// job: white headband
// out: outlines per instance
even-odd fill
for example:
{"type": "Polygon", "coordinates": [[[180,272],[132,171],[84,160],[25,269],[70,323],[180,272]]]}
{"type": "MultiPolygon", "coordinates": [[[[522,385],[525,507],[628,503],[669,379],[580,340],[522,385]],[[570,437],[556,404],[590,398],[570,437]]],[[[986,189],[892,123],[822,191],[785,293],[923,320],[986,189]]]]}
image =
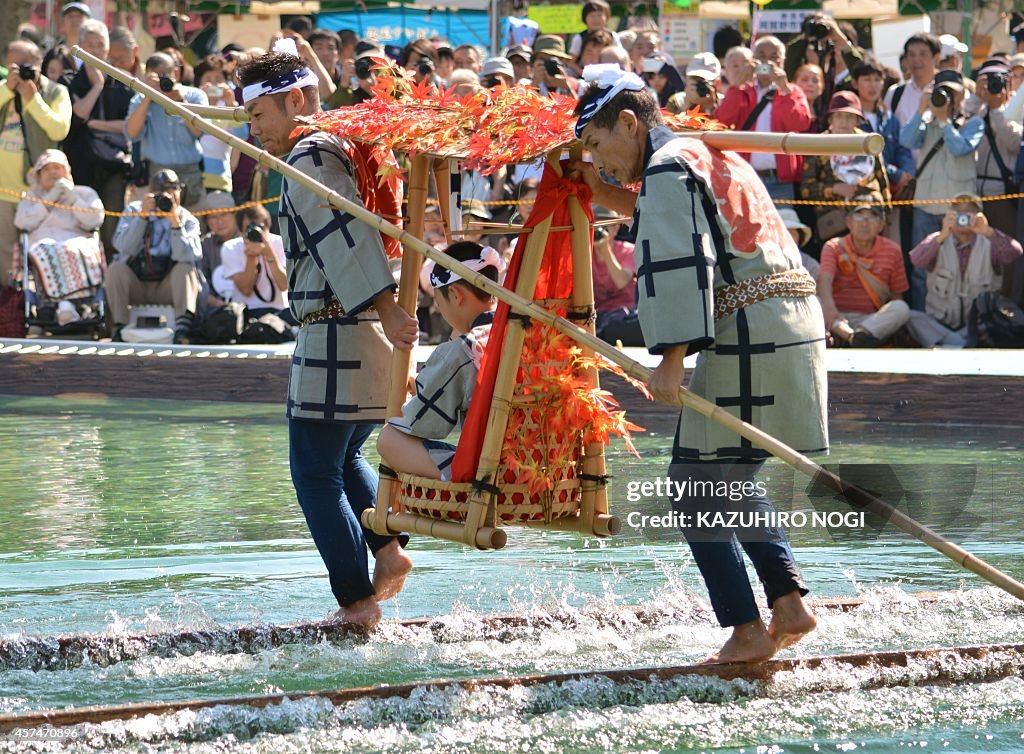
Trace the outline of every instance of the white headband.
{"type": "MultiPolygon", "coordinates": [[[[300,89],[311,86],[319,87],[319,79],[308,67],[284,74],[265,81],[245,86],[243,90],[243,103],[247,103],[261,96],[283,93],[296,89],[300,89]]],[[[272,51],[299,57],[294,39],[288,38],[281,38],[274,43],[272,51]]]]}
{"type": "Polygon", "coordinates": [[[592,120],[594,116],[618,94],[623,91],[642,91],[647,88],[645,82],[635,73],[624,71],[617,63],[587,65],[583,70],[582,75],[583,80],[591,85],[596,84],[601,93],[583,108],[575,127],[575,135],[579,138],[587,124],[592,120]]]}
{"type": "MultiPolygon", "coordinates": [[[[487,246],[482,248],[480,255],[477,259],[466,260],[461,263],[475,272],[479,272],[490,266],[494,266],[500,275],[503,265],[499,254],[493,247],[487,246]]],[[[432,287],[436,289],[449,285],[463,278],[453,271],[432,262],[429,271],[429,278],[432,287]]]]}

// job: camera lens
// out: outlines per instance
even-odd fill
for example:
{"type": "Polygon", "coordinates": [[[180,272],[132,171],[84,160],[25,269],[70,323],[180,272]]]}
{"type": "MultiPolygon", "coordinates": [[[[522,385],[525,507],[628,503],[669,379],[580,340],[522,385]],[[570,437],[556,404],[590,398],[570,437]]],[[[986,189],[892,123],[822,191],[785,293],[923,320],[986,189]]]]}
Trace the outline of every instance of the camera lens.
{"type": "Polygon", "coordinates": [[[544,59],[545,70],[547,74],[554,77],[562,74],[562,67],[558,60],[551,58],[544,59]]]}
{"type": "Polygon", "coordinates": [[[422,57],[417,61],[416,66],[418,73],[425,76],[431,74],[434,70],[434,63],[430,58],[422,57]]]}
{"type": "Polygon", "coordinates": [[[1007,81],[1005,76],[1001,74],[988,74],[986,82],[987,90],[993,95],[1002,93],[1001,92],[1005,89],[1007,81]]]}
{"type": "Polygon", "coordinates": [[[695,84],[695,89],[698,96],[703,98],[711,95],[711,88],[707,81],[700,80],[695,84]]]}
{"type": "Polygon", "coordinates": [[[170,77],[164,76],[160,76],[159,81],[159,86],[161,90],[165,92],[169,92],[173,90],[174,86],[174,81],[170,77]]]}
{"type": "Polygon", "coordinates": [[[818,40],[821,40],[827,37],[830,31],[828,26],[821,22],[814,21],[808,24],[808,35],[818,40]]]}
{"type": "Polygon", "coordinates": [[[245,239],[253,243],[259,243],[263,241],[262,228],[258,223],[250,222],[246,228],[245,235],[245,239]]]}
{"type": "Polygon", "coordinates": [[[37,70],[32,65],[24,64],[19,64],[18,69],[19,77],[23,80],[35,80],[37,76],[37,70]]]}
{"type": "Polygon", "coordinates": [[[362,59],[355,61],[355,74],[360,79],[368,79],[371,74],[371,61],[367,59],[362,59]]]}
{"type": "Polygon", "coordinates": [[[936,107],[943,107],[947,105],[949,101],[949,92],[944,88],[939,87],[932,92],[930,99],[932,105],[936,107]]]}
{"type": "Polygon", "coordinates": [[[971,215],[963,213],[957,215],[956,222],[958,226],[966,227],[970,225],[971,221],[971,215]]]}
{"type": "Polygon", "coordinates": [[[172,198],[166,194],[158,194],[155,198],[155,207],[161,212],[168,212],[172,211],[174,204],[172,198]]]}

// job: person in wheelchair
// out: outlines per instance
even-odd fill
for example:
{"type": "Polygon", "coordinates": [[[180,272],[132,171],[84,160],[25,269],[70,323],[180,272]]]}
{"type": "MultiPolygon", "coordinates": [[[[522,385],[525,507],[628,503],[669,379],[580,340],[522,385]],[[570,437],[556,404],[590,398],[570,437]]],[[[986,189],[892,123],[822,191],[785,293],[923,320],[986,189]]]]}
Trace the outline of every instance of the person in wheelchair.
{"type": "Polygon", "coordinates": [[[29,190],[18,205],[15,217],[15,227],[28,233],[28,251],[40,244],[50,244],[57,248],[84,243],[98,248],[98,241],[94,235],[104,219],[104,207],[95,190],[86,186],[76,186],[73,181],[67,156],[55,149],[47,149],[40,155],[28,176],[29,190]]]}
{"type": "MultiPolygon", "coordinates": [[[[55,149],[47,149],[42,152],[28,175],[29,189],[19,203],[15,215],[15,226],[27,235],[22,253],[26,254],[32,268],[37,301],[51,300],[84,299],[93,296],[103,283],[105,262],[100,242],[96,233],[104,218],[104,207],[97,193],[91,187],[74,185],[67,156],[55,149]]],[[[74,302],[62,303],[55,316],[61,326],[79,318],[74,302]]]]}

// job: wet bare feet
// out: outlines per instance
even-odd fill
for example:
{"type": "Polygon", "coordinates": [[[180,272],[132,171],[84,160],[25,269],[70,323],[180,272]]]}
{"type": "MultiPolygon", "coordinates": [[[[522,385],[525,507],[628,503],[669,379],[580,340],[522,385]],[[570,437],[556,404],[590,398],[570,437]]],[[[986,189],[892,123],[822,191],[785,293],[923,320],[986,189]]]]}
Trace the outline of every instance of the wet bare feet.
{"type": "Polygon", "coordinates": [[[375,553],[375,563],[373,577],[373,586],[376,592],[375,598],[377,602],[382,602],[396,596],[403,587],[407,576],[414,564],[396,538],[375,553]]]}
{"type": "Polygon", "coordinates": [[[382,619],[382,612],[375,597],[368,597],[341,608],[332,615],[330,620],[349,624],[367,629],[373,628],[382,619]]]}
{"type": "Polygon", "coordinates": [[[704,663],[753,662],[763,661],[771,658],[777,651],[776,643],[760,619],[734,627],[732,635],[718,652],[705,660],[704,663]]]}
{"type": "Polygon", "coordinates": [[[770,635],[780,650],[795,644],[816,628],[816,620],[797,590],[774,600],[772,608],[773,617],[767,630],[770,635]]]}

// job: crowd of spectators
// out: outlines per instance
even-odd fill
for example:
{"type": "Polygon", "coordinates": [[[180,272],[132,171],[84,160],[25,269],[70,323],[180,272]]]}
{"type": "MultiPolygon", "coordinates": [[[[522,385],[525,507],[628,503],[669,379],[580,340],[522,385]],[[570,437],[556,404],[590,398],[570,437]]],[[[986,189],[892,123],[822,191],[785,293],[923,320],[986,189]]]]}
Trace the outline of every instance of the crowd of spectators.
{"type": "MultiPolygon", "coordinates": [[[[967,47],[952,35],[913,34],[904,45],[899,71],[883,66],[861,47],[854,27],[813,12],[790,40],[762,34],[751,43],[731,27],[716,33],[715,50],[675,61],[651,27],[610,29],[611,7],[603,0],[591,0],[581,6],[585,30],[568,38],[545,32],[527,19],[512,19],[501,56],[489,57],[477,46],[421,38],[397,50],[351,32],[317,28],[309,17],[293,18],[280,33],[296,40],[298,52],[319,77],[324,108],[347,107],[373,97],[373,58],[391,57],[422,81],[463,94],[483,88],[523,85],[546,95],[579,96],[584,66],[609,62],[640,74],[661,106],[679,114],[697,108],[736,130],[766,133],[882,134],[883,154],[811,156],[759,153],[746,154],[786,221],[808,267],[817,277],[826,321],[834,345],[876,346],[896,338],[925,345],[965,345],[972,303],[981,293],[999,293],[1024,304],[1024,266],[1018,241],[1024,207],[1016,198],[984,199],[1016,193],[1024,175],[1021,145],[1024,104],[1024,29],[1015,49],[993,54],[973,72],[964,57],[967,47]],[[921,202],[891,208],[892,199],[921,202]]],[[[202,55],[169,42],[142,59],[131,32],[92,20],[88,6],[71,1],[61,9],[62,36],[44,53],[31,28],[4,49],[0,102],[0,205],[0,282],[9,282],[18,229],[30,231],[29,244],[68,245],[71,236],[96,237],[107,255],[106,295],[114,339],[128,326],[128,307],[143,303],[173,305],[175,342],[194,340],[208,314],[236,301],[252,312],[287,316],[286,280],[274,205],[247,205],[277,195],[281,177],[68,54],[75,43],[185,104],[235,106],[242,101],[234,70],[261,49],[243,49],[227,40],[221,50],[202,55]],[[72,211],[17,204],[20,192],[58,204],[87,203],[110,211],[170,212],[170,217],[77,218],[72,211]],[[61,146],[68,160],[53,159],[50,151],[61,146]]],[[[492,245],[507,258],[515,236],[484,227],[523,219],[536,192],[541,165],[526,165],[483,176],[470,170],[461,176],[466,237],[492,245]]],[[[599,333],[614,343],[640,344],[635,318],[635,276],[628,223],[611,220],[596,229],[593,259],[599,333]]],[[[424,285],[419,316],[427,342],[446,337],[424,285]]],[[[437,237],[440,218],[429,213],[426,235],[437,237]]],[[[222,123],[250,142],[247,125],[222,123]]]]}

